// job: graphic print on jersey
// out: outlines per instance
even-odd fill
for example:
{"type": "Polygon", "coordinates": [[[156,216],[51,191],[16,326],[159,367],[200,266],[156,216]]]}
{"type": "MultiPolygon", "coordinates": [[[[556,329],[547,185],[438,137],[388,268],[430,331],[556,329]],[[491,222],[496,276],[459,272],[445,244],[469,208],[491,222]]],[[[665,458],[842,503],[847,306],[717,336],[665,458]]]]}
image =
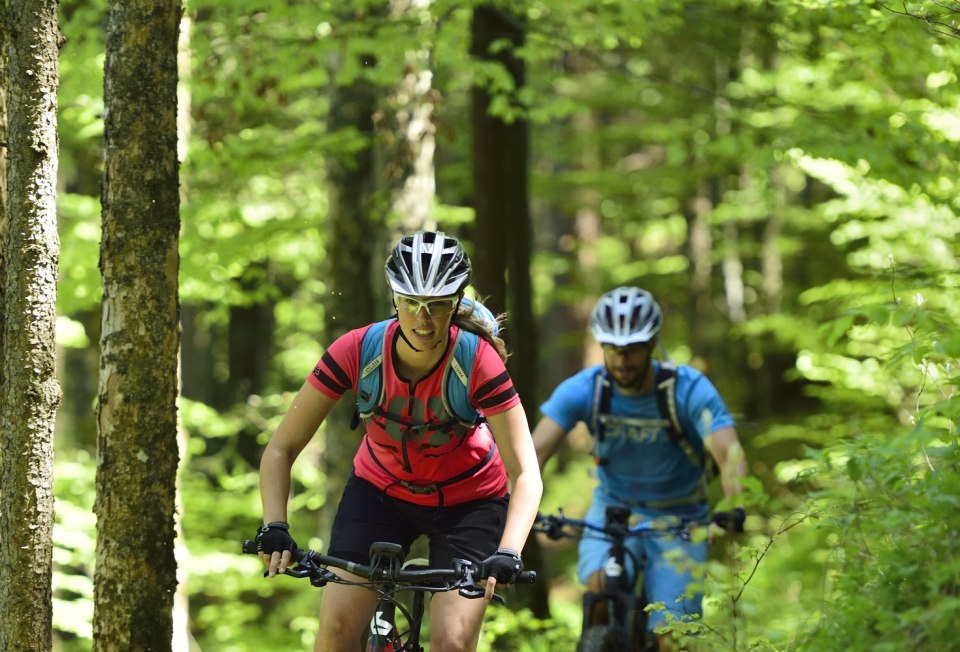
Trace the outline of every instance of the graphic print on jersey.
{"type": "Polygon", "coordinates": [[[385,410],[398,420],[378,416],[373,416],[363,422],[373,421],[389,438],[390,442],[385,441],[381,438],[373,441],[374,445],[378,448],[399,453],[402,443],[413,447],[416,452],[424,457],[439,457],[460,446],[468,432],[468,428],[461,423],[456,421],[446,412],[442,397],[437,396],[428,397],[426,410],[423,401],[419,396],[394,396],[390,400],[385,410]],[[426,414],[431,415],[428,421],[426,414]]]}

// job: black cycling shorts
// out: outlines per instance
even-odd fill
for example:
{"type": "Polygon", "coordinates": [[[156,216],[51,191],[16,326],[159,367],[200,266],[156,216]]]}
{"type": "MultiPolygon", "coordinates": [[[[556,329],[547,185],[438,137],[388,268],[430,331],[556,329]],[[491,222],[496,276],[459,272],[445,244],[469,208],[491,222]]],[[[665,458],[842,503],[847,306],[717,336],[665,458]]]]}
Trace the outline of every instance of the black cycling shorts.
{"type": "Polygon", "coordinates": [[[450,567],[453,559],[462,559],[479,563],[494,553],[498,547],[505,523],[509,497],[491,497],[443,507],[418,505],[388,496],[367,481],[351,475],[345,486],[333,524],[328,555],[363,564],[369,563],[369,549],[373,542],[383,541],[400,544],[408,554],[413,541],[424,534],[429,540],[429,566],[436,568],[450,567]]]}

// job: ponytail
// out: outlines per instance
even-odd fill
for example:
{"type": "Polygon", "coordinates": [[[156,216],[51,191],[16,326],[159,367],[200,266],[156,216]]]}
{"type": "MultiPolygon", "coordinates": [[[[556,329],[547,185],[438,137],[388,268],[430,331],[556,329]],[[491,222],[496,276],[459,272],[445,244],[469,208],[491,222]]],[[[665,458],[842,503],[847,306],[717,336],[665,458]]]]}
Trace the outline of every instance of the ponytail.
{"type": "Polygon", "coordinates": [[[496,351],[505,364],[509,356],[505,341],[498,335],[504,326],[506,315],[502,313],[494,317],[495,321],[491,324],[488,320],[482,319],[478,314],[471,300],[461,302],[452,321],[459,328],[474,333],[489,343],[496,351]]]}

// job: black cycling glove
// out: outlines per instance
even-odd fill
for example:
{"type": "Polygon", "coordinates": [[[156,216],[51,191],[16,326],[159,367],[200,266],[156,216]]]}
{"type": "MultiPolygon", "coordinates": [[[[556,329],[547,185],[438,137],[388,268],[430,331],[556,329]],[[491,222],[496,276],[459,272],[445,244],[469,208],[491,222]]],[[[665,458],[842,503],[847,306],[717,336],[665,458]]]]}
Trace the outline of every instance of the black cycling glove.
{"type": "Polygon", "coordinates": [[[290,550],[293,559],[296,559],[297,549],[297,544],[289,534],[289,524],[285,522],[280,521],[266,524],[259,528],[255,538],[257,546],[257,551],[269,554],[290,550]]]}
{"type": "Polygon", "coordinates": [[[517,551],[506,548],[499,548],[495,553],[482,562],[480,578],[485,579],[489,577],[495,578],[498,584],[512,584],[518,579],[524,567],[520,555],[517,551]]]}
{"type": "Polygon", "coordinates": [[[745,514],[744,508],[736,507],[729,511],[716,514],[713,520],[719,526],[732,533],[740,533],[744,532],[745,514]]]}

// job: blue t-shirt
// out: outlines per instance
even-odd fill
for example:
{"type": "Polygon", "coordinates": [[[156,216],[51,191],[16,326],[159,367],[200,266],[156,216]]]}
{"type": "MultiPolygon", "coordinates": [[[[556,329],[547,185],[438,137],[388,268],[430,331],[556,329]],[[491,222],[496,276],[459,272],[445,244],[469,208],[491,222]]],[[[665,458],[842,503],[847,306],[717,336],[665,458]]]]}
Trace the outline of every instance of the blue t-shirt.
{"type": "MultiPolygon", "coordinates": [[[[702,478],[703,468],[692,463],[678,446],[670,440],[668,418],[661,417],[655,389],[642,395],[624,396],[612,382],[612,396],[601,447],[596,453],[604,462],[597,468],[600,488],[617,497],[638,501],[658,501],[684,498],[695,493],[702,478]]],[[[692,443],[698,455],[704,448],[704,438],[720,429],[734,426],[734,422],[717,390],[705,375],[690,366],[680,365],[677,370],[676,387],[677,410],[684,432],[697,435],[692,443]]],[[[603,371],[603,365],[596,365],[583,370],[562,382],[539,410],[569,432],[578,422],[584,422],[594,436],[593,411],[593,398],[596,379],[603,371]]],[[[654,373],[659,367],[659,362],[654,360],[654,373]]]]}

